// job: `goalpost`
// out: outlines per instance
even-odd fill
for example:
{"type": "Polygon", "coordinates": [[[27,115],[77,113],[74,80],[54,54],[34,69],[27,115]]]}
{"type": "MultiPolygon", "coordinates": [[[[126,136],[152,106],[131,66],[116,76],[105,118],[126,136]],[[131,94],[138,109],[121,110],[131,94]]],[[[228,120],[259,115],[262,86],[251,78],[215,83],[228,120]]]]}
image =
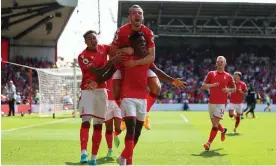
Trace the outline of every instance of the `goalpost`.
{"type": "MultiPolygon", "coordinates": [[[[33,89],[37,91],[33,93],[30,91],[33,96],[29,98],[32,100],[31,107],[32,113],[38,113],[40,117],[49,117],[53,116],[53,118],[58,117],[72,117],[77,117],[78,103],[80,95],[80,85],[82,78],[81,68],[76,67],[76,60],[74,63],[73,67],[59,68],[35,68],[28,66],[18,64],[9,62],[1,61],[7,64],[15,66],[19,68],[24,67],[22,68],[27,68],[37,72],[38,89],[33,89]]],[[[28,85],[34,85],[36,79],[24,78],[33,81],[28,85]]],[[[29,74],[29,78],[30,76],[33,74],[29,74]]]]}
{"type": "Polygon", "coordinates": [[[70,68],[48,69],[37,69],[39,84],[39,114],[41,117],[46,116],[62,116],[68,114],[73,113],[74,117],[76,117],[78,107],[78,103],[80,95],[80,84],[82,76],[80,68],[73,67],[75,68],[70,68]]]}

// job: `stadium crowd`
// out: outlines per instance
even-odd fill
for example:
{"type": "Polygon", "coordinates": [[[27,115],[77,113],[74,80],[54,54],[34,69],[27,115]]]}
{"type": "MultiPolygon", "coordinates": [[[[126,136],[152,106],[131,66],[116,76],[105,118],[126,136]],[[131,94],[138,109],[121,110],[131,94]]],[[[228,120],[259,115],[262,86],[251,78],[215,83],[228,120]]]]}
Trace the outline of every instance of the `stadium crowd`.
{"type": "MultiPolygon", "coordinates": [[[[205,49],[177,48],[166,47],[162,48],[158,47],[156,51],[156,59],[155,64],[161,69],[173,77],[182,78],[189,84],[186,89],[182,90],[174,88],[169,84],[162,83],[162,89],[161,94],[158,99],[157,103],[182,103],[186,100],[190,103],[208,103],[208,91],[203,91],[199,90],[203,80],[208,71],[214,69],[215,60],[217,56],[224,55],[227,59],[227,71],[233,73],[237,70],[243,72],[243,80],[247,83],[253,83],[263,99],[259,102],[264,103],[264,94],[268,93],[273,102],[276,103],[276,64],[275,53],[272,49],[264,48],[258,49],[254,47],[246,48],[234,48],[230,47],[226,48],[209,48],[205,49]]],[[[9,80],[13,81],[16,87],[17,95],[19,95],[21,99],[21,103],[28,103],[30,94],[29,77],[30,72],[27,68],[6,64],[1,72],[1,92],[5,97],[5,92],[6,86],[9,80]]],[[[17,56],[12,62],[28,66],[42,68],[55,68],[57,65],[45,60],[39,60],[36,58],[24,58],[21,56],[17,56]]],[[[32,72],[32,87],[33,97],[34,99],[38,88],[38,78],[36,72],[32,72]]],[[[6,103],[4,99],[1,99],[2,103],[6,103]]]]}

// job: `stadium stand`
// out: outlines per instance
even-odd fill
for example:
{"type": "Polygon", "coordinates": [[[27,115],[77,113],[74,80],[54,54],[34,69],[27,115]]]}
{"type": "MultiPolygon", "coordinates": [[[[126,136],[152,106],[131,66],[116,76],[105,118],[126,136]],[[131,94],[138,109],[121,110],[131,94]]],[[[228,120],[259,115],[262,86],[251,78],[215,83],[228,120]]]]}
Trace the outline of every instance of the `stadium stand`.
{"type": "MultiPolygon", "coordinates": [[[[14,1],[1,1],[1,17],[2,21],[1,32],[1,56],[2,60],[32,67],[41,68],[51,68],[56,67],[56,63],[58,59],[57,52],[57,41],[75,8],[74,5],[79,1],[73,1],[75,2],[69,5],[69,1],[57,0],[44,0],[35,2],[22,0],[18,0],[14,1]]],[[[6,103],[6,85],[8,81],[12,80],[17,88],[17,93],[21,98],[21,104],[28,105],[37,102],[36,97],[37,91],[39,88],[37,73],[36,71],[31,72],[28,68],[17,66],[9,64],[1,63],[1,105],[6,103]]],[[[1,109],[6,108],[5,105],[1,109]]]]}

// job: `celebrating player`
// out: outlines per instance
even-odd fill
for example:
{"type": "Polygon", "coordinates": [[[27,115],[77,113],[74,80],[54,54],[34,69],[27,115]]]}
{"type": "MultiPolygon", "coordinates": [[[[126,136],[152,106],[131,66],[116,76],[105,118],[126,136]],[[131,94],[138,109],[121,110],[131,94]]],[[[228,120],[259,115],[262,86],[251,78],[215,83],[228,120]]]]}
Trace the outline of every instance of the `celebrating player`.
{"type": "Polygon", "coordinates": [[[105,80],[109,79],[114,73],[113,65],[121,61],[120,56],[116,56],[111,60],[107,62],[107,55],[109,52],[110,47],[107,45],[102,45],[98,44],[97,35],[95,31],[87,31],[83,36],[87,47],[78,57],[78,62],[82,72],[81,92],[80,107],[80,113],[82,120],[80,131],[81,157],[81,163],[88,162],[87,147],[88,137],[89,135],[90,123],[93,117],[93,127],[94,131],[92,137],[92,155],[91,160],[89,164],[96,165],[96,155],[97,155],[102,136],[102,124],[105,117],[107,102],[107,98],[106,85],[105,80]]]}
{"type": "Polygon", "coordinates": [[[234,73],[234,77],[235,85],[237,89],[236,92],[232,92],[230,95],[229,113],[229,116],[232,117],[234,116],[234,111],[236,111],[236,115],[235,116],[236,120],[235,124],[234,133],[236,133],[236,130],[240,122],[240,120],[242,112],[243,101],[244,95],[245,95],[247,91],[247,87],[245,83],[244,82],[240,80],[242,76],[241,72],[238,72],[238,71],[234,73]]]}
{"type": "Polygon", "coordinates": [[[207,152],[210,148],[210,146],[217,134],[218,130],[221,131],[221,141],[225,141],[225,135],[227,131],[227,129],[223,127],[220,123],[220,121],[223,117],[225,108],[227,101],[227,94],[230,92],[235,92],[236,88],[232,77],[229,73],[225,72],[226,61],[225,57],[221,56],[219,56],[218,58],[217,56],[216,64],[217,70],[213,71],[210,71],[207,75],[202,85],[201,89],[204,90],[210,89],[210,93],[208,109],[210,117],[212,123],[212,127],[209,138],[208,142],[204,144],[204,147],[207,152]]]}
{"type": "MultiPolygon", "coordinates": [[[[125,147],[123,151],[119,157],[118,156],[117,162],[121,165],[126,165],[132,164],[133,149],[139,138],[143,124],[146,114],[146,108],[147,100],[146,102],[147,90],[147,72],[150,65],[138,65],[129,69],[124,67],[120,69],[122,76],[120,91],[120,95],[122,99],[121,106],[122,114],[124,118],[126,124],[126,128],[125,147]]],[[[129,39],[134,49],[134,54],[141,57],[142,56],[147,55],[146,42],[145,38],[143,33],[139,32],[134,32],[129,39]]],[[[137,59],[137,57],[132,56],[128,56],[129,59],[137,59]]],[[[114,77],[115,81],[116,81],[116,77],[114,77]]]]}
{"type": "MultiPolygon", "coordinates": [[[[116,33],[115,37],[112,43],[111,52],[115,53],[121,52],[126,53],[130,55],[134,52],[132,46],[131,48],[129,43],[128,36],[130,36],[133,31],[139,31],[144,33],[147,46],[148,50],[148,55],[141,59],[128,61],[124,64],[128,67],[133,67],[138,65],[142,65],[153,63],[155,58],[155,50],[154,35],[152,31],[148,28],[142,24],[144,17],[142,8],[138,5],[134,5],[129,9],[129,13],[128,20],[129,18],[129,23],[119,28],[116,33]]],[[[147,113],[155,102],[161,91],[161,86],[160,82],[156,76],[157,72],[164,76],[165,73],[159,69],[153,64],[151,66],[152,70],[148,70],[148,79],[147,81],[150,91],[147,96],[147,113]]],[[[185,83],[180,81],[179,79],[174,79],[170,77],[170,79],[165,79],[177,87],[184,87],[185,83]]],[[[150,130],[150,126],[148,114],[147,114],[144,125],[146,129],[150,130]]],[[[113,85],[118,89],[120,82],[116,80],[116,84],[113,85]]]]}

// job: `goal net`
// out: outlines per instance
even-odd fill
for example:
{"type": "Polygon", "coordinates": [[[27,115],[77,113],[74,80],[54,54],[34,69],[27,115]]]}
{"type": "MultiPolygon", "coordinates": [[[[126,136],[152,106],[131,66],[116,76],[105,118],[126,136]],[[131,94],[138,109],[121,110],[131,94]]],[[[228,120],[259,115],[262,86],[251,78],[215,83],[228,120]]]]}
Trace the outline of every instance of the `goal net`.
{"type": "Polygon", "coordinates": [[[65,116],[67,115],[72,117],[72,115],[77,116],[76,111],[78,108],[78,104],[80,93],[80,83],[82,78],[82,74],[80,68],[64,68],[42,69],[37,69],[39,85],[39,95],[34,98],[38,101],[39,117],[56,116],[65,116]]]}

